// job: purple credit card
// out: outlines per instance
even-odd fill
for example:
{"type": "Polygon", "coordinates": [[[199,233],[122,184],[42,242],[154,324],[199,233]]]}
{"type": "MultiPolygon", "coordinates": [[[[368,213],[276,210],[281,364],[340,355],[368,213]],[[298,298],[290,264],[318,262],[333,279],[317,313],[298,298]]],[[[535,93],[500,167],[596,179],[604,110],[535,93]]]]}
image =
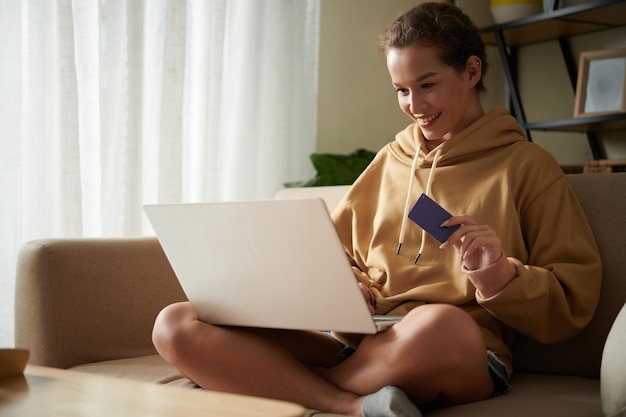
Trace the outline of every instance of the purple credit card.
{"type": "Polygon", "coordinates": [[[458,229],[460,225],[448,227],[441,227],[442,223],[453,216],[444,209],[436,202],[424,194],[422,194],[417,201],[409,213],[408,217],[427,232],[431,236],[441,243],[445,242],[452,233],[458,229]]]}

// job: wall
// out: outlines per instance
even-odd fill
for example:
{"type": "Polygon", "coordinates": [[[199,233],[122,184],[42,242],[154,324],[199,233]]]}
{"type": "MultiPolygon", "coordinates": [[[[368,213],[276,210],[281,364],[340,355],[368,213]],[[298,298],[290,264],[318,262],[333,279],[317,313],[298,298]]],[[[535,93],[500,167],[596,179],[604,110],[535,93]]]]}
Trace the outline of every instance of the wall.
{"type": "MultiPolygon", "coordinates": [[[[322,0],[321,12],[320,59],[317,152],[347,153],[361,147],[376,151],[393,139],[395,134],[411,122],[399,109],[382,54],[377,49],[377,36],[398,14],[416,5],[420,1],[394,0],[322,0]]],[[[555,118],[569,118],[573,116],[574,93],[569,83],[556,40],[519,49],[520,69],[519,87],[528,120],[534,121],[555,118]]],[[[551,152],[560,164],[567,165],[580,165],[591,156],[585,135],[576,133],[532,132],[533,140],[551,152]]],[[[490,68],[485,80],[489,93],[482,98],[485,109],[506,104],[506,83],[503,76],[497,48],[488,47],[490,68]]],[[[626,46],[626,27],[602,32],[574,37],[571,42],[576,58],[581,51],[626,46]]],[[[457,0],[457,4],[466,11],[479,27],[486,26],[493,22],[489,9],[489,0],[457,0]]],[[[601,135],[609,158],[626,158],[626,132],[612,132],[601,135]]],[[[579,0],[569,0],[565,5],[584,2],[579,0]]]]}
{"type": "Polygon", "coordinates": [[[359,148],[377,150],[394,138],[394,134],[410,123],[410,119],[399,110],[383,56],[377,49],[377,36],[398,15],[416,4],[416,0],[322,0],[321,11],[319,90],[317,148],[319,152],[347,153],[359,148]]]}

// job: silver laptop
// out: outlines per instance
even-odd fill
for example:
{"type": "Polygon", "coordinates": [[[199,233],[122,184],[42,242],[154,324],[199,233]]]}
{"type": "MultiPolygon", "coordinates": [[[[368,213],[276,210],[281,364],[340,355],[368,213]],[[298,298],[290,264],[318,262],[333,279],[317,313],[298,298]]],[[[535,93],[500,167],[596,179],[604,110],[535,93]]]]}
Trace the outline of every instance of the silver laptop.
{"type": "Polygon", "coordinates": [[[211,324],[270,328],[324,330],[369,334],[390,327],[399,317],[372,316],[369,311],[325,205],[321,199],[287,199],[245,202],[156,205],[145,205],[144,210],[184,291],[200,319],[211,324]]]}

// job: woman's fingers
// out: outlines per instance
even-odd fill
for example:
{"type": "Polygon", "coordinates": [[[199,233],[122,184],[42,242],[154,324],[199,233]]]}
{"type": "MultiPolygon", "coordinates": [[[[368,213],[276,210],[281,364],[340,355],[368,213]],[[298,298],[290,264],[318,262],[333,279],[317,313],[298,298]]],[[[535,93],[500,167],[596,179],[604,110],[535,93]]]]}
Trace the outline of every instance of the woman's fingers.
{"type": "Polygon", "coordinates": [[[461,225],[448,239],[442,246],[442,248],[452,244],[459,253],[464,266],[469,269],[477,269],[486,267],[497,261],[501,255],[502,249],[500,240],[493,229],[489,226],[479,224],[469,216],[466,215],[454,216],[441,226],[448,227],[457,225],[461,225]]]}

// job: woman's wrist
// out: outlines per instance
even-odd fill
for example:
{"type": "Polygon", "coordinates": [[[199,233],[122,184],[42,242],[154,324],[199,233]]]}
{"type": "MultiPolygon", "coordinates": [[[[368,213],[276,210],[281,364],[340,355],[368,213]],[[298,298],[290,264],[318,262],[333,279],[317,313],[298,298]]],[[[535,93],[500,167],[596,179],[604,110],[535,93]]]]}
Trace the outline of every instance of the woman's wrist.
{"type": "Polygon", "coordinates": [[[495,295],[504,289],[509,282],[516,278],[518,272],[515,264],[509,260],[503,251],[502,254],[496,262],[487,267],[475,270],[470,270],[462,266],[463,272],[474,285],[478,293],[481,298],[489,298],[495,295]]]}

